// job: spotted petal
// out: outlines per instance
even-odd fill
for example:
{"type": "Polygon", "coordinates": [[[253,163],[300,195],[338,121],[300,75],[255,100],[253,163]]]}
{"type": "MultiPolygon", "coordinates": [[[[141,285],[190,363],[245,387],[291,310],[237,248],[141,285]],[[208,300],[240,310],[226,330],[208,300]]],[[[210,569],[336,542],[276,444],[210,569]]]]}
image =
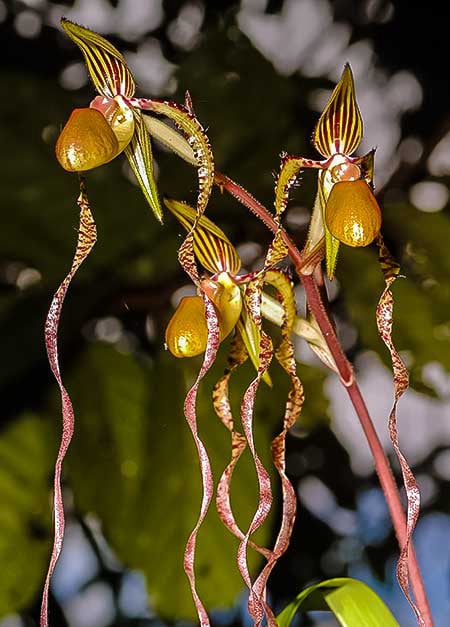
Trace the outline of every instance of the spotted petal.
{"type": "Polygon", "coordinates": [[[275,190],[275,209],[276,215],[281,215],[284,211],[287,205],[289,198],[289,191],[296,181],[300,171],[304,166],[304,159],[297,157],[293,157],[285,153],[282,153],[281,158],[281,164],[280,171],[277,178],[275,190]]]}
{"type": "Polygon", "coordinates": [[[51,579],[62,548],[65,526],[65,518],[61,482],[62,465],[73,435],[75,419],[71,399],[63,383],[60,369],[58,353],[58,331],[62,308],[69,286],[78,269],[87,257],[95,244],[97,236],[96,225],[88,201],[84,180],[80,179],[80,194],[77,202],[80,210],[78,238],[74,256],[70,270],[61,283],[52,300],[45,324],[45,341],[50,367],[60,389],[62,409],[62,429],[61,440],[55,466],[53,502],[54,516],[54,540],[52,552],[43,591],[40,623],[41,627],[48,627],[48,602],[51,579]]]}
{"type": "Polygon", "coordinates": [[[119,95],[127,97],[132,97],[135,91],[135,83],[132,75],[123,57],[118,50],[103,37],[92,31],[64,18],[61,21],[61,26],[66,33],[80,48],[84,56],[90,76],[98,92],[102,95],[109,98],[119,95]]]}
{"type": "MultiPolygon", "coordinates": [[[[267,581],[278,560],[288,548],[296,513],[296,496],[295,491],[286,474],[285,462],[286,436],[289,429],[293,426],[301,411],[304,399],[303,387],[296,373],[296,366],[293,343],[289,337],[296,318],[296,307],[292,283],[286,275],[279,271],[269,270],[264,274],[264,282],[270,285],[276,289],[281,300],[283,312],[282,331],[282,340],[275,352],[275,357],[290,378],[291,385],[286,404],[282,431],[273,439],[271,448],[274,464],[279,474],[282,492],[282,505],[281,523],[271,555],[255,582],[253,588],[258,595],[265,599],[267,581]]],[[[267,624],[271,624],[269,612],[267,624]]]]}
{"type": "Polygon", "coordinates": [[[185,107],[169,101],[142,99],[134,98],[131,102],[132,105],[145,111],[149,111],[166,116],[175,123],[178,128],[184,132],[187,141],[193,152],[194,159],[198,169],[198,177],[199,189],[197,203],[197,215],[203,214],[209,199],[214,181],[214,161],[212,152],[208,138],[201,124],[193,113],[185,107]]]}
{"type": "MultiPolygon", "coordinates": [[[[236,250],[227,237],[224,232],[205,216],[201,216],[194,232],[194,252],[197,258],[204,268],[215,274],[218,272],[227,272],[232,275],[238,274],[241,264],[240,259],[236,250]]],[[[164,204],[175,216],[187,231],[189,232],[194,224],[196,217],[196,211],[186,203],[175,200],[164,199],[164,204]]]]}
{"type": "Polygon", "coordinates": [[[126,147],[125,152],[131,167],[139,183],[145,197],[157,219],[162,223],[162,213],[153,172],[153,160],[149,136],[142,115],[141,111],[134,111],[135,121],[135,131],[130,143],[126,147]]]}
{"type": "Polygon", "coordinates": [[[408,560],[413,532],[419,516],[420,506],[420,494],[418,484],[410,467],[400,448],[399,441],[396,415],[398,402],[409,386],[409,373],[394,344],[392,337],[394,299],[391,288],[393,283],[399,275],[400,268],[379,235],[377,241],[379,252],[379,260],[385,281],[385,288],[377,304],[376,317],[378,331],[390,354],[394,378],[394,400],[389,417],[388,425],[390,438],[401,468],[407,499],[407,517],[406,536],[403,543],[397,565],[397,577],[400,585],[415,614],[419,625],[424,625],[423,618],[410,593],[410,572],[408,560]]]}
{"type": "Polygon", "coordinates": [[[346,64],[340,80],[335,88],[327,105],[318,122],[314,133],[313,142],[317,150],[326,158],[338,153],[349,155],[355,151],[361,141],[363,132],[362,118],[356,100],[353,78],[350,66],[346,64]]]}

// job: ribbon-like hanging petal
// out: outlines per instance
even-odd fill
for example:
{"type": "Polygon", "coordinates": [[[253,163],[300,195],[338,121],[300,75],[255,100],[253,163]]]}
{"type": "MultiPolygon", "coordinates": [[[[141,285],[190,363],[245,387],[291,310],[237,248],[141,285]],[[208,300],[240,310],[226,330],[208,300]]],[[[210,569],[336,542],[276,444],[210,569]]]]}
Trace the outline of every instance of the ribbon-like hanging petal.
{"type": "Polygon", "coordinates": [[[196,410],[197,395],[200,382],[214,362],[219,344],[219,332],[218,321],[214,306],[207,296],[203,294],[208,328],[208,340],[202,367],[194,384],[189,391],[186,397],[184,407],[184,413],[192,434],[197,450],[200,466],[203,492],[199,516],[186,544],[184,559],[184,569],[188,578],[201,627],[208,627],[210,623],[205,609],[201,601],[196,588],[195,563],[196,542],[199,529],[207,513],[213,494],[213,480],[211,466],[205,446],[198,433],[196,410]]]}
{"type": "Polygon", "coordinates": [[[62,548],[65,524],[64,510],[61,487],[61,480],[62,464],[71,440],[74,429],[74,414],[70,397],[63,384],[59,366],[58,351],[58,329],[62,306],[70,283],[77,270],[89,254],[96,241],[96,226],[89,205],[83,180],[80,178],[80,194],[77,202],[80,209],[80,219],[77,245],[71,268],[69,272],[57,290],[52,300],[45,324],[45,341],[50,367],[60,388],[62,404],[62,436],[55,467],[53,505],[54,509],[54,543],[49,566],[44,586],[41,608],[41,627],[48,627],[48,598],[50,582],[54,569],[62,548]]]}
{"type": "MultiPolygon", "coordinates": [[[[188,393],[185,401],[184,412],[196,445],[201,470],[203,495],[199,516],[186,545],[184,560],[184,569],[189,581],[193,598],[202,627],[209,625],[209,618],[197,592],[194,566],[197,535],[209,507],[213,492],[213,481],[211,468],[206,449],[198,433],[196,411],[196,402],[199,383],[214,362],[219,344],[219,323],[213,303],[205,292],[201,292],[204,300],[208,333],[207,344],[203,364],[196,381],[188,393]]],[[[208,139],[202,127],[193,114],[181,107],[165,102],[161,103],[143,99],[133,100],[134,106],[164,114],[175,122],[187,136],[198,166],[199,190],[195,220],[179,250],[178,256],[180,263],[195,284],[199,286],[200,282],[194,254],[194,234],[199,221],[205,209],[212,189],[214,172],[214,163],[208,139]]]]}
{"type": "Polygon", "coordinates": [[[393,315],[393,307],[394,301],[391,288],[399,273],[399,266],[393,259],[383,241],[380,234],[377,242],[379,249],[379,261],[385,280],[386,286],[380,298],[376,312],[377,325],[380,336],[387,347],[391,356],[394,379],[394,403],[390,413],[388,423],[390,438],[401,468],[407,499],[407,520],[406,537],[402,547],[397,565],[397,576],[400,586],[416,615],[419,625],[426,625],[423,618],[410,593],[408,558],[412,535],[420,512],[420,492],[413,473],[400,449],[398,436],[396,412],[398,401],[407,389],[409,384],[409,378],[408,371],[393,343],[392,337],[393,315]]]}
{"type": "MultiPolygon", "coordinates": [[[[265,273],[264,282],[274,286],[280,296],[284,313],[284,319],[282,325],[282,340],[275,352],[275,357],[290,378],[291,386],[286,404],[282,430],[272,441],[272,457],[280,478],[282,490],[282,501],[283,505],[281,525],[273,549],[267,562],[252,587],[260,597],[265,598],[268,579],[279,558],[283,555],[289,545],[296,514],[296,493],[285,471],[285,441],[288,430],[294,425],[301,411],[304,400],[303,387],[296,373],[296,364],[293,344],[290,338],[296,316],[296,308],[292,283],[282,272],[270,270],[265,273]]],[[[272,617],[268,613],[268,623],[272,623],[272,617]]]]}
{"type": "Polygon", "coordinates": [[[262,330],[261,307],[261,276],[248,283],[246,289],[245,298],[246,308],[251,319],[260,333],[259,356],[259,365],[256,376],[245,392],[241,404],[241,419],[245,437],[255,464],[259,488],[259,495],[257,508],[250,524],[238,548],[237,561],[240,572],[249,590],[249,597],[248,606],[249,612],[256,625],[263,620],[265,612],[270,616],[264,597],[254,590],[248,567],[247,556],[247,549],[250,538],[253,534],[265,521],[270,511],[272,503],[272,495],[270,479],[269,475],[256,451],[253,432],[253,418],[255,398],[261,380],[270,365],[273,353],[272,343],[268,335],[262,330]]]}
{"type": "MultiPolygon", "coordinates": [[[[236,332],[231,343],[228,359],[228,366],[224,375],[215,385],[213,391],[213,402],[214,410],[224,426],[228,429],[231,435],[231,458],[218,483],[216,495],[216,505],[219,516],[227,529],[242,541],[244,534],[237,524],[232,510],[230,496],[230,489],[233,472],[247,444],[246,439],[235,427],[229,397],[229,383],[232,373],[247,360],[248,354],[240,334],[236,332]]],[[[268,558],[271,552],[250,540],[249,545],[255,550],[268,558]]]]}

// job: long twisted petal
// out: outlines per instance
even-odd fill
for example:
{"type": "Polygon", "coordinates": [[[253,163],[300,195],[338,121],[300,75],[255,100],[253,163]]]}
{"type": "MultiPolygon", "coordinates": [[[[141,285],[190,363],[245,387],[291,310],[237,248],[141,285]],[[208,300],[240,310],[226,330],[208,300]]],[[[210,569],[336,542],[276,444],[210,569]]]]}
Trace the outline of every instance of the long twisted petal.
{"type": "Polygon", "coordinates": [[[388,423],[390,439],[400,464],[407,498],[407,524],[405,541],[401,549],[397,567],[397,577],[401,588],[416,615],[419,625],[426,625],[423,618],[410,593],[409,584],[409,575],[408,558],[412,535],[419,515],[420,507],[420,492],[413,473],[400,449],[398,435],[396,412],[398,402],[400,398],[408,388],[409,380],[408,371],[392,341],[393,309],[394,300],[391,289],[392,284],[398,276],[399,266],[392,258],[380,235],[378,240],[380,264],[385,278],[386,287],[381,296],[377,307],[376,314],[377,325],[380,336],[388,349],[391,357],[394,379],[394,403],[390,413],[388,423]]]}
{"type": "MultiPolygon", "coordinates": [[[[304,400],[303,387],[296,373],[296,364],[294,352],[294,347],[290,338],[292,329],[296,318],[296,310],[293,287],[289,279],[282,273],[278,271],[266,271],[264,281],[277,289],[285,313],[282,325],[282,340],[275,352],[275,357],[290,378],[291,386],[287,399],[282,429],[272,442],[272,457],[280,477],[282,492],[282,500],[283,504],[281,525],[274,546],[267,563],[262,570],[255,582],[253,588],[260,597],[265,598],[267,581],[278,560],[288,548],[296,515],[296,496],[295,491],[285,472],[285,439],[288,431],[295,423],[301,411],[304,400]]],[[[270,613],[268,617],[270,623],[270,613]]]]}
{"type": "Polygon", "coordinates": [[[251,535],[261,526],[266,519],[270,511],[272,503],[272,494],[269,474],[263,465],[256,451],[253,433],[253,417],[255,397],[261,380],[271,362],[273,351],[272,343],[270,339],[261,327],[261,281],[259,277],[247,285],[245,297],[246,305],[249,315],[260,332],[259,366],[257,371],[257,375],[250,384],[244,394],[241,404],[241,419],[244,432],[255,466],[259,488],[258,505],[248,529],[238,547],[237,560],[240,572],[250,592],[248,606],[249,612],[256,625],[261,623],[265,613],[271,618],[271,613],[263,597],[254,590],[247,563],[247,549],[251,535]]]}
{"type": "MultiPolygon", "coordinates": [[[[236,333],[232,341],[228,358],[228,366],[224,375],[215,385],[213,391],[213,405],[216,413],[222,423],[229,431],[231,435],[231,458],[218,483],[216,495],[216,505],[219,516],[227,529],[242,541],[244,534],[237,524],[231,507],[230,492],[231,482],[234,470],[247,445],[246,439],[235,427],[229,399],[229,384],[230,378],[234,371],[247,360],[248,354],[240,334],[236,333]]],[[[271,552],[250,540],[249,545],[255,550],[268,558],[271,552]]]]}
{"type": "MultiPolygon", "coordinates": [[[[194,565],[195,561],[196,542],[198,531],[206,515],[213,493],[213,481],[211,468],[206,449],[198,433],[196,413],[196,401],[199,384],[214,361],[219,344],[219,327],[217,315],[212,301],[203,293],[208,331],[208,339],[203,364],[196,381],[188,393],[184,404],[185,416],[192,433],[196,446],[199,459],[202,479],[203,493],[201,507],[198,519],[190,535],[185,549],[184,568],[189,581],[193,598],[202,627],[209,625],[209,619],[196,589],[196,585],[194,565]]],[[[194,251],[194,235],[199,221],[205,209],[212,189],[214,169],[213,159],[208,139],[202,127],[193,114],[183,107],[165,102],[158,102],[142,99],[133,100],[131,104],[140,108],[161,113],[174,120],[179,127],[188,135],[188,141],[192,148],[198,166],[199,188],[195,220],[179,250],[178,257],[181,264],[196,286],[200,284],[194,251]]]]}
{"type": "Polygon", "coordinates": [[[74,414],[70,397],[63,384],[59,366],[58,351],[58,329],[62,306],[70,283],[77,270],[89,254],[96,241],[96,226],[89,206],[83,180],[81,183],[81,188],[78,203],[80,210],[80,217],[78,239],[75,253],[70,271],[60,285],[52,300],[45,324],[45,341],[49,363],[60,389],[62,404],[62,436],[55,467],[53,505],[54,509],[54,543],[43,592],[40,623],[42,627],[48,627],[48,598],[50,582],[54,569],[62,548],[65,524],[64,510],[61,487],[61,480],[62,464],[71,440],[74,429],[74,414]]]}
{"type": "Polygon", "coordinates": [[[210,623],[205,609],[201,601],[196,588],[195,565],[196,542],[199,529],[207,513],[213,494],[213,480],[211,467],[205,446],[198,433],[196,410],[196,402],[199,384],[213,363],[215,359],[219,343],[219,329],[217,316],[213,304],[204,294],[206,316],[208,327],[208,342],[202,366],[197,378],[186,397],[184,407],[185,416],[192,433],[197,450],[200,466],[203,492],[199,516],[195,525],[188,539],[184,556],[184,568],[190,584],[191,590],[201,627],[208,627],[210,623]]]}

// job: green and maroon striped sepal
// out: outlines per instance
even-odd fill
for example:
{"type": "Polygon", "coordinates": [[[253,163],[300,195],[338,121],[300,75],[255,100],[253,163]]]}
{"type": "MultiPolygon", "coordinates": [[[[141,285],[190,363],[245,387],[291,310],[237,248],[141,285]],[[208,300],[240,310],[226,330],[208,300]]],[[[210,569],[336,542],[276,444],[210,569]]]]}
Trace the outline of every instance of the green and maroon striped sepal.
{"type": "Polygon", "coordinates": [[[63,18],[60,25],[67,34],[80,48],[84,56],[90,76],[98,92],[105,97],[112,98],[119,95],[129,98],[133,96],[135,91],[135,84],[134,79],[123,57],[118,50],[103,37],[92,31],[63,18]]]}
{"type": "MultiPolygon", "coordinates": [[[[236,275],[241,266],[241,262],[236,250],[227,237],[224,232],[204,215],[200,217],[193,235],[194,253],[198,260],[205,269],[213,273],[226,272],[232,275],[236,275]]],[[[190,231],[195,221],[197,214],[194,208],[184,202],[171,199],[164,199],[164,204],[171,211],[186,230],[190,231]]]]}
{"type": "Polygon", "coordinates": [[[355,151],[362,139],[363,129],[362,118],[356,101],[353,77],[350,66],[346,64],[340,80],[336,86],[325,109],[316,126],[313,138],[313,142],[316,148],[326,159],[337,153],[343,154],[348,156],[355,151]]]}

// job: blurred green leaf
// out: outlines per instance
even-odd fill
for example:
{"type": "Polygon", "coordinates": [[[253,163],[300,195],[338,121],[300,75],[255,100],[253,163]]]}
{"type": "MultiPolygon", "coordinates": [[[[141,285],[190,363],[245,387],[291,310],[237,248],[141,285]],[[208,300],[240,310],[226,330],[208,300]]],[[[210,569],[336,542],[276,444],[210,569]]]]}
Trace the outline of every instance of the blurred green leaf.
{"type": "MultiPolygon", "coordinates": [[[[193,380],[200,362],[196,360],[179,361],[165,354],[154,363],[119,353],[112,347],[99,344],[91,347],[78,364],[68,384],[77,410],[77,429],[68,464],[77,507],[83,512],[95,512],[101,519],[106,538],[126,566],[143,570],[146,575],[150,600],[158,612],[169,618],[194,616],[194,609],[182,564],[185,542],[196,519],[200,503],[200,479],[198,462],[193,441],[182,412],[184,397],[193,380]]],[[[199,592],[208,608],[230,607],[243,585],[236,563],[237,540],[226,531],[212,508],[199,534],[197,568],[199,592]]],[[[208,447],[216,481],[228,462],[230,454],[230,437],[213,412],[210,396],[213,384],[223,372],[224,364],[219,362],[205,382],[199,395],[198,410],[200,431],[208,447]]],[[[243,527],[249,523],[257,504],[256,475],[249,455],[245,454],[238,466],[232,487],[232,500],[238,521],[243,527]]],[[[270,440],[276,425],[280,425],[284,406],[278,394],[270,396],[261,389],[255,414],[255,436],[263,461],[269,466],[270,440]]],[[[244,369],[232,382],[233,404],[238,403],[244,388],[254,374],[251,368],[244,369]]],[[[270,524],[266,524],[258,540],[266,544],[270,536],[270,524]]],[[[254,554],[250,560],[254,569],[259,559],[254,554]]]]}
{"type": "Polygon", "coordinates": [[[49,426],[34,415],[27,414],[20,417],[0,435],[0,562],[3,566],[0,589],[0,617],[24,609],[35,597],[42,585],[48,559],[52,534],[51,525],[50,488],[49,479],[52,473],[54,454],[53,439],[49,437],[49,426]]]}
{"type": "Polygon", "coordinates": [[[279,627],[289,627],[297,611],[331,610],[343,627],[400,627],[382,600],[363,582],[349,578],[335,578],[318,583],[308,587],[299,594],[294,601],[285,608],[277,618],[279,627]]]}
{"type": "Polygon", "coordinates": [[[299,418],[296,424],[293,428],[296,434],[306,435],[316,428],[322,426],[329,425],[330,421],[329,408],[329,401],[324,392],[323,387],[328,375],[327,371],[305,364],[299,363],[297,366],[297,371],[303,385],[305,396],[305,401],[299,418]]]}

